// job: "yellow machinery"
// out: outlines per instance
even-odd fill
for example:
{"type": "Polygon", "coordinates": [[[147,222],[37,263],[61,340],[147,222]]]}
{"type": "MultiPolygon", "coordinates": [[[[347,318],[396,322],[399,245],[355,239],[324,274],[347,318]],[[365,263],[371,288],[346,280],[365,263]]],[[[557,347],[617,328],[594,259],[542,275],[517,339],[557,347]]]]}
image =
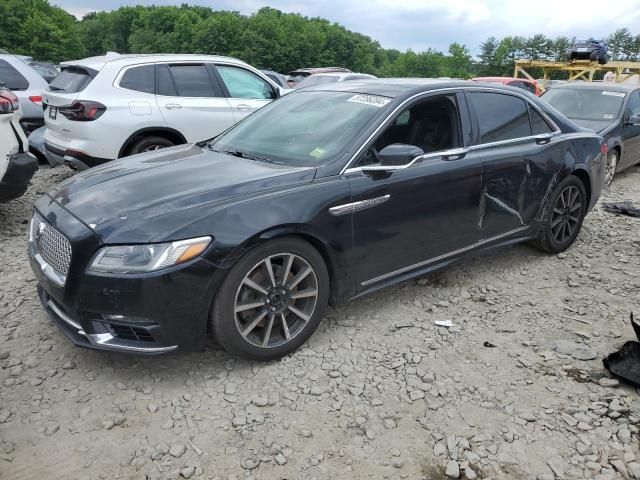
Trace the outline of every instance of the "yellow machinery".
{"type": "Polygon", "coordinates": [[[624,61],[609,61],[606,65],[601,65],[597,62],[591,62],[587,60],[578,60],[571,62],[537,61],[536,60],[516,60],[515,66],[514,77],[521,76],[536,81],[527,71],[526,69],[538,68],[543,70],[543,87],[546,86],[550,72],[555,72],[560,71],[569,73],[569,81],[581,80],[588,81],[592,81],[596,72],[605,72],[605,79],[609,81],[618,82],[622,82],[636,76],[639,84],[640,82],[640,62],[624,61]]]}

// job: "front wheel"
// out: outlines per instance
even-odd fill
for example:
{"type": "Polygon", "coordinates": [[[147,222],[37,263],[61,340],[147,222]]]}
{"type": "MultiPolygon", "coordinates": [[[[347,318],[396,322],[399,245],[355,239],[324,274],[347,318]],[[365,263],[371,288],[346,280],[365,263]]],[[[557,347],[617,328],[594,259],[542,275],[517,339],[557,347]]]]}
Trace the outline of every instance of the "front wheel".
{"type": "Polygon", "coordinates": [[[230,353],[251,360],[270,360],[279,358],[296,350],[311,336],[318,326],[326,308],[329,296],[329,275],[323,259],[316,249],[304,241],[287,238],[266,243],[255,248],[240,259],[227,276],[214,301],[211,322],[213,332],[221,346],[230,353]]]}
{"type": "Polygon", "coordinates": [[[536,249],[549,253],[559,253],[570,247],[577,237],[581,228],[587,208],[587,198],[585,188],[580,179],[572,175],[560,182],[550,196],[544,210],[542,221],[543,228],[538,235],[531,243],[536,249]]]}

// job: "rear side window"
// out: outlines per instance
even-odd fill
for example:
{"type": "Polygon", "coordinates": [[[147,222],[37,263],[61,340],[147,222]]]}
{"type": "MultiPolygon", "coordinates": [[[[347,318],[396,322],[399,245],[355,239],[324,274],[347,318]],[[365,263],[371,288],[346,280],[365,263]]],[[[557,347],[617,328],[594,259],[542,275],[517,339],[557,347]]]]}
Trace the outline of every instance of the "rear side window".
{"type": "Polygon", "coordinates": [[[479,143],[487,143],[514,139],[531,136],[531,129],[526,101],[512,95],[480,92],[468,93],[469,101],[477,117],[479,129],[479,143]]]}
{"type": "Polygon", "coordinates": [[[61,91],[67,93],[76,93],[81,91],[91,82],[92,78],[89,72],[81,68],[70,67],[72,68],[64,68],[60,74],[53,80],[49,86],[51,91],[61,91]]]}
{"type": "Polygon", "coordinates": [[[195,65],[171,65],[170,70],[178,96],[189,97],[216,97],[217,95],[212,81],[206,66],[202,64],[195,65]]]}
{"type": "Polygon", "coordinates": [[[532,134],[535,135],[539,135],[553,132],[553,130],[547,122],[542,116],[542,115],[529,105],[529,110],[531,126],[532,134]]]}
{"type": "Polygon", "coordinates": [[[146,65],[129,68],[124,74],[120,82],[119,86],[126,89],[153,94],[155,93],[155,65],[146,65]]]}
{"type": "Polygon", "coordinates": [[[273,89],[271,85],[260,77],[251,72],[241,68],[220,65],[216,67],[229,93],[232,98],[255,99],[272,99],[276,97],[273,89]]]}
{"type": "Polygon", "coordinates": [[[0,83],[4,83],[7,88],[11,90],[25,90],[29,88],[29,84],[26,78],[17,70],[10,64],[4,60],[0,60],[0,83]]]}
{"type": "Polygon", "coordinates": [[[158,70],[158,95],[171,96],[178,96],[168,65],[160,64],[158,70]]]}

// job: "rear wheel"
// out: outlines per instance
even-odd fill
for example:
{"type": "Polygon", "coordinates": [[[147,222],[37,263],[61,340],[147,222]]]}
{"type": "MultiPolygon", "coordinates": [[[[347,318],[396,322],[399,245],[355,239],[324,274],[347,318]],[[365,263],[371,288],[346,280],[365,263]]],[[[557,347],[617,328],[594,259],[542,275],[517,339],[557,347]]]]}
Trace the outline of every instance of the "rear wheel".
{"type": "Polygon", "coordinates": [[[127,155],[132,155],[140,153],[153,151],[164,148],[176,145],[171,141],[166,138],[158,136],[150,136],[148,137],[144,137],[138,140],[131,145],[127,151],[127,155]]]}
{"type": "Polygon", "coordinates": [[[252,360],[272,360],[291,353],[301,346],[315,331],[324,313],[329,298],[329,278],[327,268],[321,255],[308,243],[295,239],[280,239],[258,246],[238,261],[226,278],[215,299],[211,321],[212,330],[221,346],[231,353],[252,360]]]}
{"type": "Polygon", "coordinates": [[[614,150],[609,153],[607,157],[607,161],[605,173],[605,177],[604,186],[606,187],[610,186],[614,178],[619,160],[619,156],[617,150],[614,150]]]}
{"type": "Polygon", "coordinates": [[[587,198],[584,186],[580,179],[573,175],[566,178],[557,185],[549,199],[544,211],[542,221],[543,227],[539,234],[531,243],[535,248],[548,253],[558,253],[564,251],[572,245],[577,237],[581,228],[587,208],[587,198]]]}

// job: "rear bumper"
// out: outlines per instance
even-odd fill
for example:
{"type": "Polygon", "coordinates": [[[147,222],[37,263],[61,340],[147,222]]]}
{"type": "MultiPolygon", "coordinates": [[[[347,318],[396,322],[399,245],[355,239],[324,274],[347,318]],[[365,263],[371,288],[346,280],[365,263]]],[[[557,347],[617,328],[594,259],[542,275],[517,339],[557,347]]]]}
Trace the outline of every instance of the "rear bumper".
{"type": "Polygon", "coordinates": [[[56,164],[65,164],[76,170],[83,170],[103,164],[112,160],[109,159],[94,157],[83,152],[71,149],[63,149],[48,142],[45,142],[45,149],[48,157],[56,164]]]}
{"type": "Polygon", "coordinates": [[[44,118],[42,117],[23,117],[20,119],[20,123],[26,135],[28,135],[35,130],[45,125],[44,118]]]}
{"type": "Polygon", "coordinates": [[[25,192],[33,175],[38,168],[38,163],[36,158],[30,153],[18,153],[9,157],[9,163],[4,176],[0,181],[0,201],[8,201],[19,197],[25,192]]]}

